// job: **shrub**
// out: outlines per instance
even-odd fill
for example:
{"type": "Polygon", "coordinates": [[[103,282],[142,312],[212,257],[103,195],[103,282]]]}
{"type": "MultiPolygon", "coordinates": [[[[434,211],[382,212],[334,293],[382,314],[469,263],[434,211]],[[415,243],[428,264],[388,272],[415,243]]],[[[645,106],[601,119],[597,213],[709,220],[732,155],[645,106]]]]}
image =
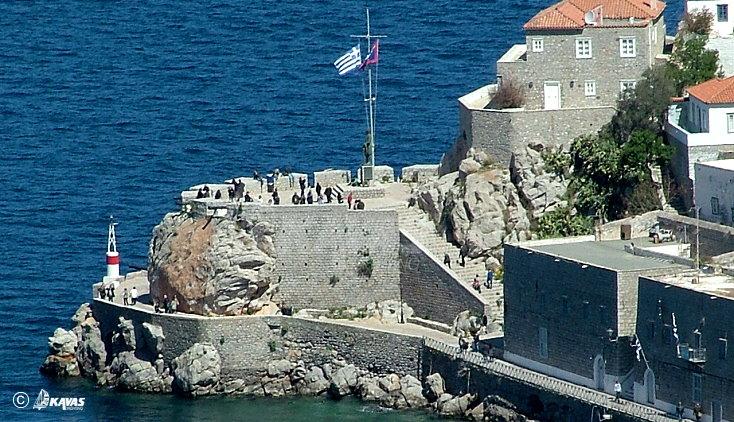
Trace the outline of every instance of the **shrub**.
{"type": "Polygon", "coordinates": [[[543,215],[538,222],[538,233],[541,238],[546,238],[575,236],[591,234],[593,227],[593,222],[591,218],[574,213],[570,207],[560,207],[543,215]]]}
{"type": "Polygon", "coordinates": [[[712,12],[706,9],[702,9],[704,10],[685,13],[681,19],[680,26],[680,30],[682,34],[689,34],[708,35],[712,27],[714,17],[712,12]]]}
{"type": "Polygon", "coordinates": [[[497,90],[490,103],[491,108],[499,109],[514,108],[519,108],[524,106],[525,102],[525,92],[523,87],[519,82],[509,77],[507,80],[502,81],[497,90]]]}
{"type": "Polygon", "coordinates": [[[569,173],[572,162],[570,154],[564,151],[560,148],[556,149],[552,148],[545,148],[541,154],[541,157],[547,170],[561,177],[567,177],[569,173]]]}
{"type": "Polygon", "coordinates": [[[368,259],[361,261],[358,266],[357,270],[358,274],[362,276],[371,277],[373,270],[374,263],[372,259],[373,258],[368,258],[368,259]]]}

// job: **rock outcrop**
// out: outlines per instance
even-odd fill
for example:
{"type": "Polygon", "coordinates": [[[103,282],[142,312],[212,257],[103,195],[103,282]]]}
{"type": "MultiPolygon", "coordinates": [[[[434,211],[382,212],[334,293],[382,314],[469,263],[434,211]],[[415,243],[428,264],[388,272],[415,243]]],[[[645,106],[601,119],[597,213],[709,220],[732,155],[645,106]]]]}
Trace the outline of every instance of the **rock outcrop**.
{"type": "Polygon", "coordinates": [[[80,376],[80,371],[76,356],[76,350],[78,343],[78,339],[73,331],[68,331],[62,328],[57,328],[52,336],[48,338],[48,346],[49,354],[41,367],[41,371],[46,374],[55,377],[80,376]]]}
{"type": "Polygon", "coordinates": [[[165,216],[162,222],[155,228],[149,250],[149,279],[151,283],[151,297],[161,299],[166,295],[171,301],[175,296],[179,302],[178,309],[185,312],[207,315],[235,315],[258,312],[268,303],[277,286],[273,279],[274,249],[272,237],[274,230],[270,223],[262,222],[253,225],[247,222],[235,222],[228,219],[195,219],[181,213],[173,213],[165,216]]]}
{"type": "Polygon", "coordinates": [[[210,394],[220,379],[221,371],[221,358],[217,350],[210,343],[196,343],[185,351],[178,357],[173,360],[172,364],[174,379],[174,387],[178,391],[186,395],[197,396],[210,394]]]}
{"type": "Polygon", "coordinates": [[[483,258],[492,266],[498,266],[502,258],[502,243],[528,240],[533,237],[532,229],[535,223],[543,214],[566,204],[564,200],[568,184],[563,178],[547,170],[541,152],[542,146],[529,146],[524,150],[513,155],[509,168],[501,168],[492,164],[486,153],[471,148],[459,166],[459,171],[447,174],[436,180],[430,181],[416,188],[414,195],[417,204],[435,223],[437,230],[446,232],[449,238],[465,248],[468,258],[483,258]]]}

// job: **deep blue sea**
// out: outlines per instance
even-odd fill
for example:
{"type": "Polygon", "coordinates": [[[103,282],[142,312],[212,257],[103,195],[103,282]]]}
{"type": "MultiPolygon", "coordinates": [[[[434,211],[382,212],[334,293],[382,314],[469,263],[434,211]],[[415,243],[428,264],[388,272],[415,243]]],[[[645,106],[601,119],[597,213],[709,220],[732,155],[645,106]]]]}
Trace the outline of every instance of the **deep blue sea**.
{"type": "MultiPolygon", "coordinates": [[[[54,381],[43,378],[37,371],[46,354],[47,338],[57,326],[70,327],[70,316],[90,295],[90,285],[103,275],[107,219],[111,213],[120,221],[118,236],[123,265],[145,266],[150,231],[166,212],[175,209],[174,199],[181,190],[199,182],[214,181],[278,167],[310,172],[327,167],[358,167],[365,125],[360,78],[339,78],[331,63],[355,43],[348,35],[364,32],[364,1],[238,1],[224,0],[120,2],[119,1],[0,2],[0,275],[0,415],[6,420],[337,420],[428,420],[425,414],[384,413],[353,401],[331,402],[318,399],[251,399],[213,398],[194,400],[118,393],[97,389],[83,380],[54,381]],[[42,387],[53,396],[87,397],[84,411],[15,409],[12,394],[22,391],[34,398],[42,387]]],[[[371,2],[373,31],[389,36],[381,44],[378,89],[377,162],[398,167],[409,164],[437,162],[458,132],[456,98],[494,79],[495,60],[514,43],[523,42],[521,24],[551,0],[404,0],[371,2]]],[[[671,28],[682,7],[680,0],[670,2],[666,16],[671,28]]]]}

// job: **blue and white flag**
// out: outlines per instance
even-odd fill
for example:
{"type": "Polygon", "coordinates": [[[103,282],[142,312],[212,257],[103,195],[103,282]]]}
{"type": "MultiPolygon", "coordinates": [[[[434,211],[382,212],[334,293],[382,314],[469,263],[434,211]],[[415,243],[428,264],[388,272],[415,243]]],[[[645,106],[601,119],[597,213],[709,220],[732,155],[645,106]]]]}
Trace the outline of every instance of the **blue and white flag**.
{"type": "Polygon", "coordinates": [[[361,64],[361,54],[359,45],[357,45],[348,52],[335,61],[334,64],[340,76],[345,75],[359,68],[361,64]]]}

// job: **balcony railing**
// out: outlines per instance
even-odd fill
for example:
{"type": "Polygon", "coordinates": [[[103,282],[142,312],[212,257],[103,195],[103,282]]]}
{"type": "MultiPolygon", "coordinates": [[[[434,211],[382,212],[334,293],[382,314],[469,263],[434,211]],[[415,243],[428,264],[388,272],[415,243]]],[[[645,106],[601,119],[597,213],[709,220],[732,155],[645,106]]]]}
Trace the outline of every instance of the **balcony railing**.
{"type": "Polygon", "coordinates": [[[686,360],[692,363],[706,363],[706,348],[693,348],[686,344],[678,344],[678,357],[682,359],[686,360]]]}

